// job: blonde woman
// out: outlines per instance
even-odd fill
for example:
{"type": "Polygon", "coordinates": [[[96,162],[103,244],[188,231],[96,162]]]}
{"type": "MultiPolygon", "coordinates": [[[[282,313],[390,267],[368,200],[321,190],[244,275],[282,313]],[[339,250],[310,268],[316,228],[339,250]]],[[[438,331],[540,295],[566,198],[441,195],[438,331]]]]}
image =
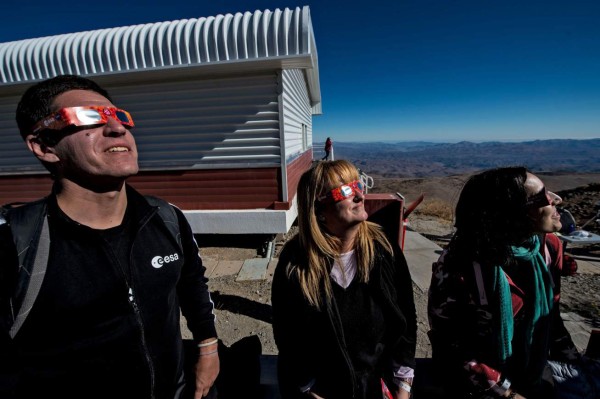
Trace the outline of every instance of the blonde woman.
{"type": "Polygon", "coordinates": [[[282,250],[273,281],[272,294],[274,337],[279,350],[278,363],[279,386],[283,398],[381,398],[383,392],[389,389],[391,399],[409,399],[415,366],[416,318],[411,279],[404,256],[397,244],[389,242],[378,225],[367,221],[363,191],[356,168],[346,160],[320,162],[302,175],[298,186],[299,232],[282,250]]]}

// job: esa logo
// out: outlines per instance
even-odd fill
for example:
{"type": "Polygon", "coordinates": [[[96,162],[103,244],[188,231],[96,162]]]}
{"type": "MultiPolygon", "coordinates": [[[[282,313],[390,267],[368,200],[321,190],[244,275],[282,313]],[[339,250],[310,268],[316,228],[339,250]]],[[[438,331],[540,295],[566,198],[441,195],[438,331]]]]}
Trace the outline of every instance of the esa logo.
{"type": "Polygon", "coordinates": [[[152,258],[151,263],[152,267],[156,268],[156,269],[160,268],[165,264],[172,262],[179,259],[179,257],[178,253],[175,253],[170,255],[164,256],[156,256],[152,258]]]}

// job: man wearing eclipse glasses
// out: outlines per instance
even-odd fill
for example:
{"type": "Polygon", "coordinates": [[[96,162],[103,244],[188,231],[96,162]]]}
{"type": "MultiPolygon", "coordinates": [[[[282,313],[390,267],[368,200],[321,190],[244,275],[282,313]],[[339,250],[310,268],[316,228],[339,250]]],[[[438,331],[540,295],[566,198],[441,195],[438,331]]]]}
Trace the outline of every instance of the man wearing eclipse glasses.
{"type": "Polygon", "coordinates": [[[78,76],[66,75],[40,82],[26,91],[17,107],[17,124],[28,148],[52,174],[54,181],[52,193],[42,200],[11,209],[1,218],[0,311],[0,397],[5,398],[199,398],[216,395],[212,387],[220,370],[213,307],[205,273],[191,229],[181,211],[160,199],[141,195],[124,182],[138,172],[137,149],[132,130],[135,125],[131,115],[113,104],[107,92],[92,81],[78,76]],[[197,344],[195,376],[184,378],[183,346],[180,328],[180,307],[197,344]]]}

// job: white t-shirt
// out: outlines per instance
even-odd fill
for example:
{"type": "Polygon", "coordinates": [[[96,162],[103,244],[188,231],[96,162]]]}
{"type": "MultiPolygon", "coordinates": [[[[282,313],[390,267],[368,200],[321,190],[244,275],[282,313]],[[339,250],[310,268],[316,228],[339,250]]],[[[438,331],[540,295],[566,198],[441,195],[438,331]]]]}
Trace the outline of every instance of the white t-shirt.
{"type": "Polygon", "coordinates": [[[342,264],[338,263],[338,260],[334,261],[333,266],[331,272],[331,276],[336,283],[343,288],[347,288],[350,284],[354,278],[356,273],[357,267],[357,262],[354,249],[351,251],[346,253],[340,254],[339,261],[342,264]]]}

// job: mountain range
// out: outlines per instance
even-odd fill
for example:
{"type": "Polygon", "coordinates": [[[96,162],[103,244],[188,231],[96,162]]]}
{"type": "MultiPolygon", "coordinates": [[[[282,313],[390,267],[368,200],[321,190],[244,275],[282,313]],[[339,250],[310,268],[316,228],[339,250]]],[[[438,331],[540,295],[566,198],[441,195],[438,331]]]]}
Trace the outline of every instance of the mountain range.
{"type": "MultiPolygon", "coordinates": [[[[465,141],[456,143],[410,142],[365,142],[357,143],[338,141],[334,139],[334,159],[347,159],[364,171],[370,174],[391,178],[444,176],[474,172],[479,170],[505,166],[524,166],[535,173],[600,173],[600,139],[577,140],[567,139],[540,140],[520,142],[484,142],[478,143],[465,141]]],[[[323,143],[314,143],[315,158],[322,156],[323,143]]]]}

